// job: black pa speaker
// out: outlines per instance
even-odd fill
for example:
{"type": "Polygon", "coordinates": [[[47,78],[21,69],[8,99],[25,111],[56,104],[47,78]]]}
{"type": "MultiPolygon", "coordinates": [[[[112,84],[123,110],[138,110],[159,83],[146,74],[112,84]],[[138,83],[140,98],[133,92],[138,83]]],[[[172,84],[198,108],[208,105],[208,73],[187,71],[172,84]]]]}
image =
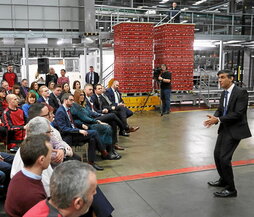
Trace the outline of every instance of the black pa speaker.
{"type": "Polygon", "coordinates": [[[47,58],[38,58],[38,63],[37,61],[38,65],[38,73],[41,74],[47,74],[49,71],[49,59],[47,58]]]}

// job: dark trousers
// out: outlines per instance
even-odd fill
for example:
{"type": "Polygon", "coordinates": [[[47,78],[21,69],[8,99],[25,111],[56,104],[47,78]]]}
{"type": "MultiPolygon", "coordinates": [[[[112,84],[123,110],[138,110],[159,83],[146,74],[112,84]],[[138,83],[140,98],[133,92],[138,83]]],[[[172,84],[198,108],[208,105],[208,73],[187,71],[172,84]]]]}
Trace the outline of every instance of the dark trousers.
{"type": "Polygon", "coordinates": [[[234,177],[231,162],[233,154],[238,145],[240,141],[241,140],[236,140],[232,138],[230,134],[226,128],[223,128],[219,134],[217,140],[215,147],[214,153],[214,157],[217,170],[220,176],[220,180],[227,185],[227,189],[232,191],[235,190],[234,177]]]}
{"type": "Polygon", "coordinates": [[[170,99],[171,89],[161,89],[161,94],[162,108],[162,112],[168,112],[170,109],[170,99]]]}
{"type": "Polygon", "coordinates": [[[71,146],[79,146],[80,144],[88,142],[88,161],[90,162],[94,162],[96,157],[96,148],[100,151],[106,150],[105,149],[105,148],[101,142],[98,134],[96,130],[88,130],[88,135],[86,136],[81,135],[83,134],[77,133],[66,133],[62,134],[62,137],[65,142],[71,146]]]}
{"type": "Polygon", "coordinates": [[[133,115],[133,112],[127,108],[122,106],[117,106],[115,111],[112,111],[113,114],[114,112],[117,116],[122,122],[126,131],[127,129],[128,131],[129,127],[127,122],[127,118],[133,115]]]}
{"type": "Polygon", "coordinates": [[[117,125],[120,129],[120,131],[126,130],[125,129],[125,128],[122,122],[117,116],[117,115],[113,113],[108,113],[110,114],[106,114],[96,118],[96,119],[109,124],[112,128],[112,143],[115,144],[116,144],[118,140],[117,139],[117,125]]]}

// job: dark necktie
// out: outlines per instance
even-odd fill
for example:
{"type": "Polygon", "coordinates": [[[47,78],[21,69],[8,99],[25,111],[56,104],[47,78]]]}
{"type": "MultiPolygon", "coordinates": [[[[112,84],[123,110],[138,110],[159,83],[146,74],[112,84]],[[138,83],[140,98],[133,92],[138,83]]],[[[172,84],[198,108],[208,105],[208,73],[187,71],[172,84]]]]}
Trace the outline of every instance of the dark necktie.
{"type": "Polygon", "coordinates": [[[71,114],[70,109],[67,110],[67,111],[71,124],[74,129],[75,127],[74,122],[71,114]]]}
{"type": "Polygon", "coordinates": [[[223,115],[224,117],[227,113],[227,109],[228,105],[227,106],[228,102],[228,94],[229,92],[228,91],[224,91],[224,106],[223,115]]]}
{"type": "Polygon", "coordinates": [[[101,97],[103,96],[99,95],[98,98],[99,106],[99,110],[102,110],[102,101],[101,97]]]}

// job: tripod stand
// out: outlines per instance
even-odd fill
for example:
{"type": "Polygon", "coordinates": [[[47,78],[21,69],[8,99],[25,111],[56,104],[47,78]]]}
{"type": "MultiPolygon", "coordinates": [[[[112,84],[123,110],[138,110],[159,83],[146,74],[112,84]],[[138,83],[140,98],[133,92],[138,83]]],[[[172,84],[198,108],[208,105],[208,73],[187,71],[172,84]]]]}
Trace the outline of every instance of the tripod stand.
{"type": "MultiPolygon", "coordinates": [[[[150,97],[151,96],[152,96],[156,93],[160,93],[159,90],[159,88],[157,88],[161,85],[159,85],[159,81],[158,81],[154,79],[151,81],[153,82],[152,85],[152,89],[148,94],[147,98],[146,98],[141,110],[141,114],[142,113],[150,97]]],[[[162,103],[160,99],[160,107],[161,115],[163,115],[162,112],[162,103]]],[[[160,95],[159,96],[160,98],[160,95]]]]}

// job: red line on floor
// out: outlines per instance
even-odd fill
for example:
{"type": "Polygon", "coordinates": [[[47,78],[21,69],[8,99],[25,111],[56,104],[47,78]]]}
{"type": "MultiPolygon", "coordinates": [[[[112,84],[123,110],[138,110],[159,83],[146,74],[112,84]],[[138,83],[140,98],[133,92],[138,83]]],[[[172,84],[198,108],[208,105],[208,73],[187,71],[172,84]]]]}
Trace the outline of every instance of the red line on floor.
{"type": "MultiPolygon", "coordinates": [[[[120,182],[134,180],[149,178],[158,177],[163,176],[180,174],[194,172],[203,171],[208,170],[215,169],[215,165],[211,164],[213,165],[208,165],[193,167],[177,169],[162,171],[147,173],[132,175],[123,176],[110,178],[100,179],[98,180],[98,184],[102,184],[120,182]]],[[[235,166],[240,166],[254,164],[254,159],[249,159],[251,160],[244,160],[232,162],[232,165],[235,166]]]]}

